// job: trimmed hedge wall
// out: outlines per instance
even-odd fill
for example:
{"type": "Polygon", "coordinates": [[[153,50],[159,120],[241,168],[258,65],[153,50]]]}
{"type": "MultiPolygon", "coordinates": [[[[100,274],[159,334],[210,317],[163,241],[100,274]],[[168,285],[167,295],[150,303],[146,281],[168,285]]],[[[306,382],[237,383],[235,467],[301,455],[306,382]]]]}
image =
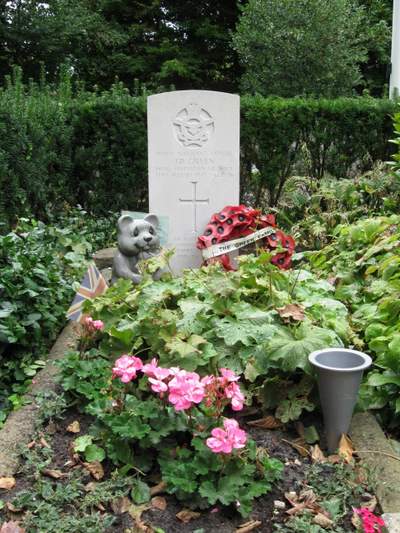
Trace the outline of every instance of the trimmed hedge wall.
{"type": "MultiPolygon", "coordinates": [[[[45,220],[48,213],[69,205],[79,204],[87,210],[97,214],[124,209],[146,210],[147,206],[147,155],[146,102],[144,97],[132,97],[123,91],[106,93],[101,95],[79,95],[75,98],[47,90],[24,94],[14,89],[12,94],[7,90],[0,93],[0,213],[0,231],[5,230],[20,216],[31,214],[45,220]]],[[[370,168],[374,161],[389,159],[392,148],[388,141],[392,136],[392,116],[397,105],[392,101],[366,98],[327,100],[262,98],[245,96],[241,101],[241,175],[242,199],[257,205],[276,204],[287,177],[294,173],[309,175],[318,179],[327,172],[338,178],[347,177],[370,168]]]]}

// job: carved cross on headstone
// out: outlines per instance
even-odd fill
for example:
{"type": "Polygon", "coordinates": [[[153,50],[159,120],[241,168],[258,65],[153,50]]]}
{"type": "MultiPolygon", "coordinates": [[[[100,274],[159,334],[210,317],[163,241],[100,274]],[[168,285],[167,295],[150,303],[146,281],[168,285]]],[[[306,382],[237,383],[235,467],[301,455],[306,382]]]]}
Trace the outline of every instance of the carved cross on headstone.
{"type": "Polygon", "coordinates": [[[205,199],[201,199],[197,198],[197,181],[192,181],[193,189],[192,199],[180,199],[178,200],[182,203],[191,203],[193,206],[193,233],[197,235],[198,231],[197,222],[197,205],[200,204],[208,204],[209,202],[209,198],[205,199]]]}

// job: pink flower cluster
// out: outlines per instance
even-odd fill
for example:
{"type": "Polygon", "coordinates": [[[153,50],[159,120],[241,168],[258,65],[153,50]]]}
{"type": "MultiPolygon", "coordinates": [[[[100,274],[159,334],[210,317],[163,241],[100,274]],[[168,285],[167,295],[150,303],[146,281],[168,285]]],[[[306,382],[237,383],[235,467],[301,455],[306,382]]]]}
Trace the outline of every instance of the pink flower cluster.
{"type": "Polygon", "coordinates": [[[379,517],[372,513],[369,509],[365,508],[360,508],[358,509],[353,509],[355,513],[359,516],[362,522],[363,532],[366,533],[382,533],[382,527],[385,527],[385,523],[383,519],[379,517]]]}
{"type": "Polygon", "coordinates": [[[239,379],[231,370],[224,368],[220,369],[221,377],[207,376],[202,378],[195,372],[191,372],[175,367],[167,368],[159,367],[155,358],[148,364],[143,365],[141,360],[133,356],[125,355],[116,360],[113,370],[113,377],[121,377],[121,381],[126,383],[136,378],[136,373],[139,369],[148,376],[151,389],[162,396],[168,392],[168,400],[174,407],[176,411],[186,410],[205,399],[206,406],[210,406],[216,402],[221,404],[221,400],[226,399],[230,401],[233,410],[241,410],[245,399],[237,383],[239,379]]]}
{"type": "Polygon", "coordinates": [[[221,377],[207,376],[202,380],[206,387],[206,394],[207,396],[206,405],[210,406],[213,405],[217,405],[225,399],[230,400],[231,406],[234,411],[242,410],[245,398],[238,385],[236,382],[240,379],[234,372],[226,368],[221,368],[220,371],[221,377]]]}
{"type": "MultiPolygon", "coordinates": [[[[177,412],[192,408],[196,404],[200,404],[204,399],[206,407],[210,407],[216,401],[214,416],[220,416],[227,400],[229,400],[233,410],[243,409],[244,397],[237,383],[239,379],[231,370],[224,368],[220,369],[221,377],[209,375],[202,378],[195,372],[191,372],[175,367],[167,368],[159,367],[156,358],[152,359],[150,363],[143,364],[140,358],[128,355],[124,355],[116,360],[112,371],[113,377],[119,377],[123,383],[128,383],[137,377],[137,372],[142,371],[148,378],[152,391],[163,397],[168,394],[168,400],[177,412]]],[[[224,419],[224,428],[214,428],[211,433],[212,437],[207,439],[206,444],[214,453],[231,453],[233,449],[243,448],[247,440],[246,433],[240,429],[235,419],[224,419]]]]}
{"type": "Polygon", "coordinates": [[[168,401],[173,404],[176,411],[185,410],[191,408],[194,404],[198,404],[203,400],[205,393],[204,384],[201,382],[200,377],[197,373],[183,370],[176,367],[166,368],[159,367],[155,358],[148,364],[144,365],[143,369],[143,373],[148,376],[153,391],[162,395],[168,391],[168,401]],[[164,381],[169,378],[167,383],[164,381]]]}
{"type": "Polygon", "coordinates": [[[104,329],[104,323],[100,320],[93,320],[93,318],[89,316],[84,319],[84,325],[89,332],[91,332],[100,331],[104,329]]]}
{"type": "Polygon", "coordinates": [[[215,453],[223,453],[227,454],[231,453],[233,449],[239,449],[245,446],[247,439],[245,431],[240,428],[238,422],[233,419],[224,419],[223,425],[225,429],[219,428],[214,428],[211,432],[212,437],[209,437],[206,441],[207,446],[215,453]]]}
{"type": "Polygon", "coordinates": [[[143,364],[140,358],[132,356],[127,355],[123,355],[115,361],[115,365],[112,370],[113,377],[119,377],[123,383],[127,383],[131,381],[136,378],[137,372],[138,370],[142,370],[143,364]]]}

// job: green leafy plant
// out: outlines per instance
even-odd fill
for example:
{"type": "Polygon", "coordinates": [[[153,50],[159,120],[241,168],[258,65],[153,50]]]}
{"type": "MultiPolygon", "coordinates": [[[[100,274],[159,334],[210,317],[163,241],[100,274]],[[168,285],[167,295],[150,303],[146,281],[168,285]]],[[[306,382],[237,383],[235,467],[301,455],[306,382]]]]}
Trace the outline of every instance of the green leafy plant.
{"type": "MultiPolygon", "coordinates": [[[[92,435],[83,435],[74,440],[74,451],[85,455],[87,461],[102,461],[105,457],[105,449],[109,458],[116,464],[123,464],[125,471],[132,469],[148,473],[157,465],[169,492],[176,495],[178,499],[199,507],[206,507],[219,502],[223,505],[235,505],[243,516],[249,515],[254,498],[268,492],[279,477],[282,467],[280,462],[269,457],[265,451],[257,450],[255,443],[240,429],[237,420],[223,418],[224,409],[229,402],[236,411],[243,407],[244,398],[236,382],[239,378],[229,369],[222,369],[220,378],[210,375],[201,380],[199,374],[174,367],[167,368],[159,366],[155,358],[145,366],[138,357],[125,355],[116,360],[112,376],[121,380],[111,380],[110,367],[108,371],[108,387],[104,389],[97,388],[95,398],[92,389],[84,389],[87,401],[85,411],[95,417],[96,423],[92,435]],[[101,442],[103,447],[94,444],[95,437],[101,442]]],[[[131,492],[132,499],[138,504],[146,503],[150,497],[149,486],[138,478],[131,492]]],[[[71,390],[69,375],[72,360],[70,355],[68,364],[61,362],[63,372],[62,382],[71,390]]],[[[80,368],[76,358],[78,381],[82,381],[80,368]]],[[[85,381],[95,381],[93,374],[88,374],[85,381]]],[[[93,350],[86,362],[92,363],[94,355],[93,350]]]]}
{"type": "MultiPolygon", "coordinates": [[[[156,354],[163,366],[178,366],[188,371],[213,372],[218,368],[226,367],[243,374],[253,395],[262,399],[265,380],[277,376],[297,384],[304,374],[312,374],[307,357],[311,351],[328,346],[339,346],[352,341],[355,335],[349,324],[347,308],[333,297],[334,288],[330,283],[317,279],[305,270],[281,272],[269,262],[269,254],[257,256],[240,256],[238,271],[228,273],[215,266],[187,272],[180,278],[166,277],[156,284],[149,280],[135,288],[128,280],[121,280],[99,298],[89,304],[85,310],[105,322],[105,334],[100,344],[100,351],[109,357],[124,353],[140,354],[144,358],[156,354]]],[[[291,420],[303,410],[291,408],[291,420]]],[[[302,401],[298,403],[311,410],[313,404],[302,401]]]]}
{"type": "Polygon", "coordinates": [[[111,242],[115,234],[113,225],[115,217],[94,220],[80,209],[75,209],[60,217],[52,226],[35,220],[21,219],[14,231],[0,237],[0,409],[20,406],[20,397],[32,378],[45,364],[49,347],[65,322],[65,312],[73,297],[76,288],[87,264],[87,260],[93,252],[111,242]]]}
{"type": "Polygon", "coordinates": [[[352,311],[351,322],[367,350],[375,357],[373,369],[368,375],[362,389],[362,403],[366,407],[380,410],[386,424],[390,427],[398,427],[400,408],[399,394],[400,384],[400,337],[399,333],[400,323],[400,256],[399,252],[400,232],[400,216],[393,215],[389,217],[378,217],[366,219],[351,225],[342,225],[337,228],[336,236],[330,245],[319,251],[304,253],[315,271],[334,277],[336,286],[336,297],[346,304],[352,311]]]}

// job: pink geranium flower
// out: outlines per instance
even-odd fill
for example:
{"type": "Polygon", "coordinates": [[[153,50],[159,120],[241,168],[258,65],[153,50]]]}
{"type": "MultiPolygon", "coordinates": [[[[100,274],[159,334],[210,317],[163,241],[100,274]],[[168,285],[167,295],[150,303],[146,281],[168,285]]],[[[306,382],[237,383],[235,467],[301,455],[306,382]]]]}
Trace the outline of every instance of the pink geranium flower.
{"type": "Polygon", "coordinates": [[[193,404],[197,404],[201,402],[205,395],[204,384],[202,383],[198,374],[194,372],[188,372],[184,370],[178,370],[168,384],[169,394],[168,398],[169,402],[173,404],[176,411],[192,408],[193,404]]]}
{"type": "Polygon", "coordinates": [[[358,508],[360,509],[353,508],[354,512],[359,516],[361,520],[364,533],[382,533],[382,527],[385,527],[385,523],[383,519],[373,514],[369,509],[365,508],[358,508]]]}
{"type": "Polygon", "coordinates": [[[171,375],[171,370],[166,368],[158,367],[158,362],[154,357],[151,362],[152,363],[145,364],[142,369],[143,373],[149,377],[154,378],[158,380],[163,380],[170,375],[171,375]]]}
{"type": "Polygon", "coordinates": [[[127,355],[123,355],[115,361],[115,365],[112,370],[113,377],[119,377],[123,383],[127,383],[131,381],[136,378],[137,371],[143,369],[143,364],[141,360],[137,357],[127,355]]]}
{"type": "Polygon", "coordinates": [[[237,381],[240,379],[238,375],[237,377],[234,372],[231,370],[226,368],[222,368],[221,367],[220,372],[223,378],[229,382],[232,382],[237,381]]]}
{"type": "Polygon", "coordinates": [[[237,421],[233,419],[224,419],[224,427],[227,432],[228,436],[232,443],[233,448],[239,449],[245,446],[247,440],[247,436],[244,430],[240,429],[239,425],[237,421]]]}
{"type": "Polygon", "coordinates": [[[104,329],[104,323],[100,320],[93,320],[93,318],[89,316],[84,319],[84,324],[87,330],[91,332],[96,331],[100,331],[104,329]]]}
{"type": "Polygon", "coordinates": [[[209,437],[206,441],[207,446],[215,453],[224,453],[228,454],[232,452],[233,447],[231,442],[226,431],[221,428],[214,428],[211,432],[212,437],[209,437]]]}
{"type": "Polygon", "coordinates": [[[240,429],[237,421],[232,419],[224,419],[224,429],[220,428],[214,428],[211,433],[212,437],[208,438],[206,441],[207,446],[215,453],[231,453],[233,449],[239,449],[244,447],[247,441],[247,436],[244,430],[240,429]]]}
{"type": "Polygon", "coordinates": [[[231,406],[234,411],[238,411],[243,409],[243,406],[245,398],[239,387],[236,382],[231,382],[225,389],[225,394],[227,398],[231,399],[231,406]]]}
{"type": "Polygon", "coordinates": [[[167,391],[168,389],[168,385],[163,381],[153,378],[151,378],[150,376],[149,381],[151,384],[151,388],[154,392],[158,393],[162,393],[167,391]]]}

